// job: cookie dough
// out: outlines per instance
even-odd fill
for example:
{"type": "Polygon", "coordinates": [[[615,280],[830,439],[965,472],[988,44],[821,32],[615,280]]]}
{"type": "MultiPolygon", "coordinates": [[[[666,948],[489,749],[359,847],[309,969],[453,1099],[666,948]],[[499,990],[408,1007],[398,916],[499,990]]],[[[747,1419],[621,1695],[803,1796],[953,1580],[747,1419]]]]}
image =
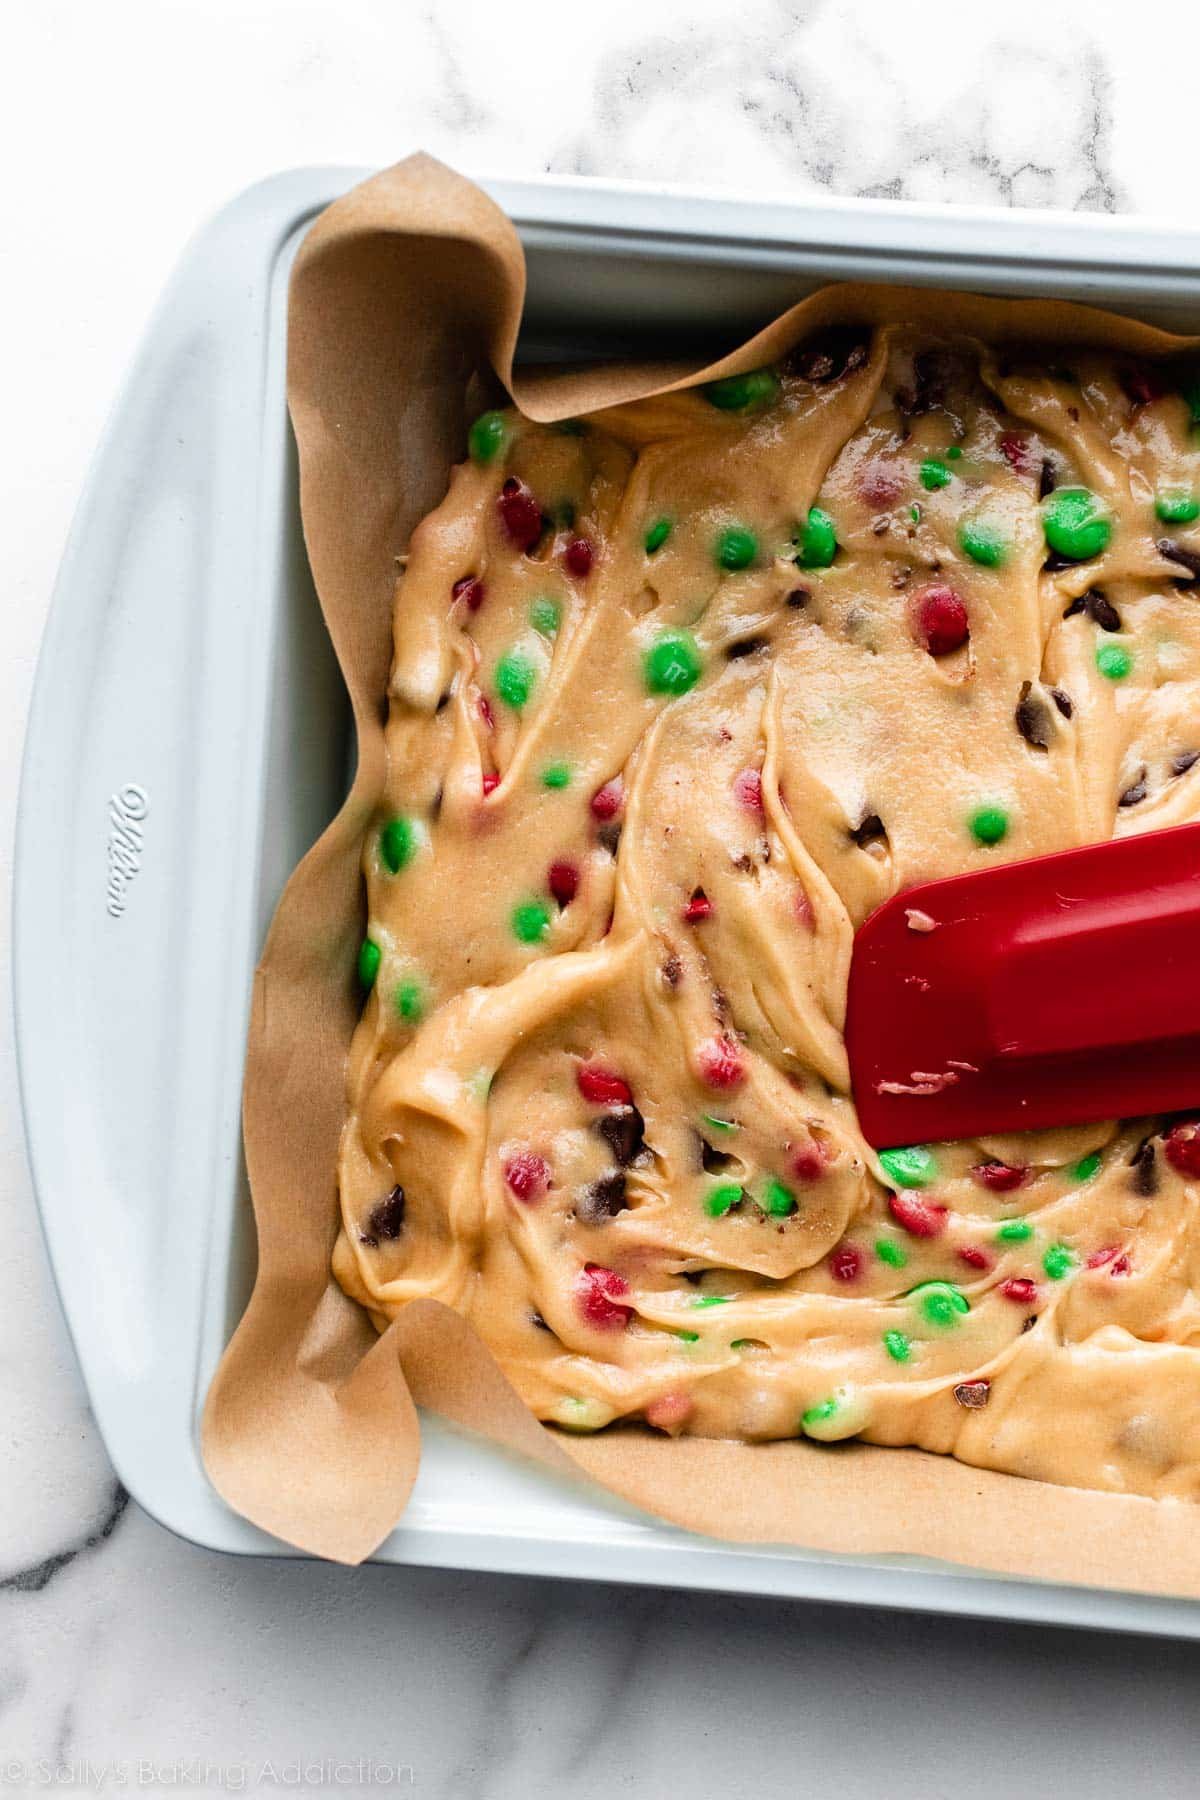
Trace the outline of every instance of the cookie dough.
{"type": "Polygon", "coordinates": [[[919,1446],[992,1469],[1116,1491],[1193,1497],[1200,1486],[1200,1143],[1189,1121],[1144,1121],[874,1154],[857,1131],[841,1031],[852,934],[875,905],[914,882],[1200,817],[1200,396],[1184,371],[1094,353],[940,340],[901,321],[800,346],[781,365],[549,427],[497,410],[477,419],[443,504],[418,527],[397,585],[385,803],[364,844],[369,929],[357,964],[367,1001],[351,1052],[335,1276],[382,1329],[412,1297],[434,1296],[468,1316],[537,1416],[577,1432],[631,1419],[663,1431],[758,1440],[791,1436],[919,1446]]]}

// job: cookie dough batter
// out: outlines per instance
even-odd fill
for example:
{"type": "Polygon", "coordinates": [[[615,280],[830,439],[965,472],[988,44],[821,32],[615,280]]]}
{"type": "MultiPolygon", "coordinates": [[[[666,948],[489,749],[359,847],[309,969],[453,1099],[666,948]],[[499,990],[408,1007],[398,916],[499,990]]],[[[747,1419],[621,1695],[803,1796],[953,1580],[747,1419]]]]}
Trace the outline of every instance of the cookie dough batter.
{"type": "Polygon", "coordinates": [[[352,1048],[335,1274],[381,1328],[413,1297],[434,1296],[468,1315],[537,1416],[577,1432],[632,1418],[660,1430],[756,1440],[796,1435],[919,1446],[1001,1471],[1119,1491],[1192,1497],[1200,1490],[1200,1141],[1191,1122],[1156,1120],[874,1154],[857,1131],[840,1028],[853,930],[884,897],[917,881],[1200,817],[1200,394],[1183,371],[1089,353],[938,340],[902,323],[803,345],[781,365],[546,428],[500,410],[477,419],[444,503],[416,530],[397,588],[385,806],[364,845],[369,924],[358,967],[369,998],[352,1048]]]}

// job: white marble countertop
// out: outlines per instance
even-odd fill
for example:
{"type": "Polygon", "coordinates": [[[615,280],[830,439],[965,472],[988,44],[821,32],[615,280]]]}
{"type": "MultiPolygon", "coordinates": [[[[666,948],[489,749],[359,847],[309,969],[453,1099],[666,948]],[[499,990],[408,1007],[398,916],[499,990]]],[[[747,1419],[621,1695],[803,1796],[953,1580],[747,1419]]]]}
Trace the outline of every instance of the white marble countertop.
{"type": "MultiPolygon", "coordinates": [[[[47,1782],[112,1791],[414,1792],[456,1800],[560,1795],[923,1796],[1193,1794],[1197,1647],[854,1611],[444,1573],[228,1560],[173,1539],[124,1499],[93,1427],[43,1256],[24,1162],[12,1046],[0,1041],[0,1443],[0,1794],[47,1791],[47,1782]]],[[[508,7],[463,0],[337,7],[328,0],[119,0],[115,8],[45,0],[9,20],[2,117],[8,151],[0,315],[9,343],[0,472],[5,509],[6,650],[0,672],[0,908],[8,905],[11,826],[28,690],[54,572],[91,449],[148,309],[196,220],[260,175],[298,163],[382,164],[420,145],[465,168],[520,176],[547,170],[771,189],[1187,214],[1195,207],[1194,125],[1187,81],[1200,37],[1197,15],[1161,10],[1151,32],[1107,0],[1009,0],[1000,8],[933,9],[927,1],[613,0],[598,10],[535,0],[508,7]]]]}

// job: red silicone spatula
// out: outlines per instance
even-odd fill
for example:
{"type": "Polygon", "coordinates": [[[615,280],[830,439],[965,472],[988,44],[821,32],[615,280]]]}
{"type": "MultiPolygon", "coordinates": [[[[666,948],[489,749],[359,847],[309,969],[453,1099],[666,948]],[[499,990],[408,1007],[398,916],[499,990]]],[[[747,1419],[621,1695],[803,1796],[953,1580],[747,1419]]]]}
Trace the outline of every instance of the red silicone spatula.
{"type": "Polygon", "coordinates": [[[1190,824],[925,884],[893,897],[866,920],[856,935],[849,979],[846,1036],[854,1098],[864,1135],[877,1148],[1177,1110],[1200,1105],[1200,824],[1190,824]]]}

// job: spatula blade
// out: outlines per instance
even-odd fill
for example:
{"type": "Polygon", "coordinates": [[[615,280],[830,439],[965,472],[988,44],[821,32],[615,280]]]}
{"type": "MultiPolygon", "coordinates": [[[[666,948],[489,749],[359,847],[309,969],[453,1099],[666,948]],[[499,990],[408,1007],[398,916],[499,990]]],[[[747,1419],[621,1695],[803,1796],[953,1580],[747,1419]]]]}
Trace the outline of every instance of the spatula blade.
{"type": "Polygon", "coordinates": [[[865,1137],[877,1148],[1174,1111],[1200,1105],[1200,824],[1188,824],[925,884],[893,897],[867,919],[856,935],[849,981],[846,1036],[854,1099],[865,1137]]]}

